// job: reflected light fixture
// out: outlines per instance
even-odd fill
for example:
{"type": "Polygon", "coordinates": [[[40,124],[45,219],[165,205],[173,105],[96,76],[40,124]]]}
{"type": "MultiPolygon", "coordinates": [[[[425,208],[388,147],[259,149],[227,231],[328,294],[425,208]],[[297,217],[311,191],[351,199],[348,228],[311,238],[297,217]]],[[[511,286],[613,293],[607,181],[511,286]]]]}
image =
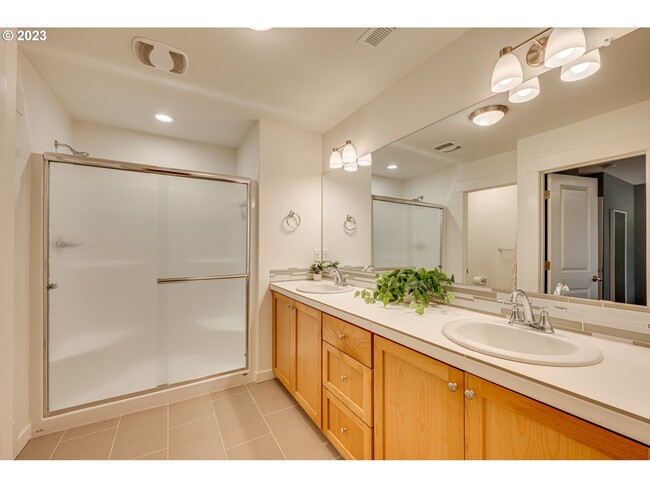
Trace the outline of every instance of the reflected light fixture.
{"type": "Polygon", "coordinates": [[[166,114],[160,113],[156,113],[155,115],[154,113],[154,118],[160,122],[167,123],[171,123],[175,120],[171,116],[166,114]]]}
{"type": "Polygon", "coordinates": [[[595,49],[570,63],[569,63],[561,67],[561,80],[563,81],[572,82],[587,78],[597,72],[601,67],[599,50],[595,49]]]}
{"type": "Polygon", "coordinates": [[[582,28],[556,28],[551,31],[544,50],[544,65],[550,68],[562,66],[575,60],[584,54],[586,50],[586,42],[584,33],[582,28]]]}
{"type": "Polygon", "coordinates": [[[508,46],[500,51],[498,60],[493,70],[491,82],[491,90],[496,93],[504,92],[516,87],[523,81],[523,72],[521,64],[519,60],[513,53],[512,47],[508,46]]]}
{"type": "Polygon", "coordinates": [[[472,122],[477,125],[483,127],[492,125],[500,121],[504,116],[508,110],[508,107],[503,105],[489,105],[491,106],[482,107],[472,112],[469,117],[472,122]]]}
{"type": "Polygon", "coordinates": [[[357,160],[357,152],[351,141],[347,140],[344,145],[334,148],[330,157],[329,166],[332,169],[337,169],[342,168],[346,171],[351,172],[357,171],[358,166],[370,166],[372,163],[372,158],[370,152],[357,160]]]}
{"type": "Polygon", "coordinates": [[[391,164],[387,166],[387,169],[392,170],[399,168],[397,164],[391,164]]]}
{"type": "Polygon", "coordinates": [[[539,80],[537,76],[521,84],[517,87],[509,91],[509,101],[513,103],[522,103],[533,99],[539,95],[540,91],[539,80]]]}
{"type": "Polygon", "coordinates": [[[358,165],[361,166],[371,166],[372,162],[372,158],[370,153],[368,153],[357,160],[358,165]]]}

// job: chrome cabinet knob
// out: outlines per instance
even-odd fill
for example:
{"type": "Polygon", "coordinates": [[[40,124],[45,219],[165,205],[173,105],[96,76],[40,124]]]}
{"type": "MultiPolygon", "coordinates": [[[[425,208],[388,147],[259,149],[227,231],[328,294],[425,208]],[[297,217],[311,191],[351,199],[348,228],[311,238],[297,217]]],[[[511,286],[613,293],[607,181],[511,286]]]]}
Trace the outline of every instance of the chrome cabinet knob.
{"type": "Polygon", "coordinates": [[[287,304],[287,308],[290,309],[291,309],[291,304],[287,304]]]}
{"type": "Polygon", "coordinates": [[[449,391],[453,392],[457,391],[458,385],[456,383],[450,382],[448,384],[449,391]]]}
{"type": "Polygon", "coordinates": [[[340,433],[343,434],[345,434],[347,432],[347,428],[343,427],[340,428],[340,433]]]}
{"type": "Polygon", "coordinates": [[[343,340],[345,337],[345,335],[341,333],[338,334],[338,339],[341,340],[343,340]]]}
{"type": "Polygon", "coordinates": [[[464,395],[467,400],[471,400],[474,398],[475,394],[473,390],[465,390],[464,393],[464,395]]]}
{"type": "Polygon", "coordinates": [[[346,380],[347,378],[347,376],[345,375],[341,375],[340,377],[340,381],[342,382],[346,380]]]}

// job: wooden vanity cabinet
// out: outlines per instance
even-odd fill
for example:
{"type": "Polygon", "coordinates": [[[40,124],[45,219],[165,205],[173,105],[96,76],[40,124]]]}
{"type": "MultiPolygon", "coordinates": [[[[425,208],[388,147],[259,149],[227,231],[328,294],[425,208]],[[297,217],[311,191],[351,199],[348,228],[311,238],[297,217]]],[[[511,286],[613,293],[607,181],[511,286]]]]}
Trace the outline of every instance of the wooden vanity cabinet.
{"type": "Polygon", "coordinates": [[[373,459],[373,401],[372,382],[373,368],[372,347],[373,335],[366,330],[327,314],[323,314],[322,371],[323,397],[323,414],[322,431],[342,455],[346,459],[373,459]]]}
{"type": "Polygon", "coordinates": [[[294,397],[308,415],[321,428],[322,399],[321,382],[321,312],[317,310],[278,293],[272,291],[273,305],[273,353],[272,357],[273,371],[280,381],[294,397]]]}
{"type": "Polygon", "coordinates": [[[446,364],[381,337],[375,335],[374,348],[374,376],[375,438],[374,459],[397,460],[455,460],[464,458],[463,372],[446,364]]]}
{"type": "Polygon", "coordinates": [[[465,373],[465,388],[472,399],[465,399],[465,458],[472,460],[480,459],[495,460],[562,460],[649,459],[650,452],[648,447],[537,401],[472,375],[465,373]]]}

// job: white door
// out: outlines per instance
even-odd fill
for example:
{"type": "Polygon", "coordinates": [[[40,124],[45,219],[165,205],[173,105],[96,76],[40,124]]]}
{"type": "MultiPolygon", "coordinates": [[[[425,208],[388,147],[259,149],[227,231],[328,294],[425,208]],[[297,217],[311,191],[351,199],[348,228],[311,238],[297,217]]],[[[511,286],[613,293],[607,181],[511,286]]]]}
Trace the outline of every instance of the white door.
{"type": "Polygon", "coordinates": [[[550,194],[547,213],[547,257],[550,262],[550,270],[547,270],[547,292],[552,293],[557,283],[561,281],[566,282],[570,290],[566,295],[585,298],[598,299],[598,216],[598,180],[591,178],[558,174],[549,174],[548,179],[550,194]]]}

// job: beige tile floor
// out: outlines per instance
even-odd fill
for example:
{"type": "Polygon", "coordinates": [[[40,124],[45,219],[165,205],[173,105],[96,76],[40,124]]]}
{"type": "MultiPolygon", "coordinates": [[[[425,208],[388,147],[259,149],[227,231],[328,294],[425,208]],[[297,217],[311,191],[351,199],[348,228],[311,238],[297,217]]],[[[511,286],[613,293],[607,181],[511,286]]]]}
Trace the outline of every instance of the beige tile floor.
{"type": "Polygon", "coordinates": [[[297,404],[278,380],[272,380],[261,383],[242,386],[139,412],[38,437],[30,440],[16,459],[22,460],[222,460],[325,460],[340,459],[340,455],[297,404]]]}

